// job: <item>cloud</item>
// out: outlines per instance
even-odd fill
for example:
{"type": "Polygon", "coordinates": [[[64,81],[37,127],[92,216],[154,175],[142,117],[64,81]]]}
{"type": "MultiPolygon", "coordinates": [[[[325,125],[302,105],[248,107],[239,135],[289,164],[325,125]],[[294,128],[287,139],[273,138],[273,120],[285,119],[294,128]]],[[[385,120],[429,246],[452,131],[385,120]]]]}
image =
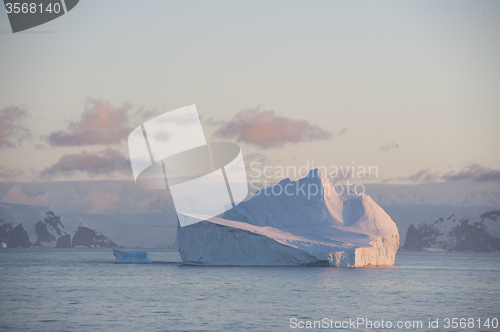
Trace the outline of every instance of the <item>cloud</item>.
{"type": "Polygon", "coordinates": [[[244,160],[246,167],[247,170],[250,169],[252,164],[255,166],[266,166],[271,164],[271,162],[268,157],[262,154],[258,153],[251,153],[249,154],[245,154],[244,156],[244,160]]]}
{"type": "Polygon", "coordinates": [[[500,170],[488,168],[478,164],[473,164],[457,172],[451,172],[444,175],[441,177],[446,181],[453,181],[469,180],[480,183],[487,182],[500,182],[500,170]]]}
{"type": "Polygon", "coordinates": [[[399,144],[395,143],[396,142],[393,142],[389,143],[379,148],[380,151],[387,151],[395,148],[399,148],[399,144]]]}
{"type": "Polygon", "coordinates": [[[110,209],[115,206],[116,203],[120,202],[120,196],[115,192],[106,192],[95,190],[88,193],[82,200],[83,203],[88,203],[89,207],[88,213],[98,213],[110,209]]]}
{"type": "Polygon", "coordinates": [[[49,194],[44,192],[30,192],[24,193],[21,186],[13,186],[2,199],[1,201],[5,203],[21,204],[32,205],[47,205],[47,201],[49,197],[49,194]]]}
{"type": "Polygon", "coordinates": [[[318,126],[309,124],[306,120],[293,120],[282,116],[276,115],[274,111],[270,110],[261,111],[258,109],[243,109],[230,120],[226,122],[222,121],[210,121],[214,124],[220,125],[219,129],[213,134],[217,137],[226,138],[233,138],[237,140],[258,146],[265,149],[272,148],[281,147],[288,143],[293,143],[306,142],[330,139],[333,135],[318,126]]]}
{"type": "Polygon", "coordinates": [[[398,177],[398,180],[400,180],[412,182],[421,182],[426,183],[431,182],[435,182],[441,179],[440,174],[431,172],[431,170],[427,168],[428,169],[423,169],[419,171],[414,174],[407,177],[398,177]]]}
{"type": "Polygon", "coordinates": [[[24,171],[19,169],[13,168],[7,168],[3,166],[0,166],[0,179],[8,181],[16,180],[20,179],[24,175],[24,171]]]}
{"type": "Polygon", "coordinates": [[[1,202],[8,203],[32,205],[52,205],[54,199],[59,201],[63,200],[66,206],[84,206],[87,213],[98,213],[112,208],[121,200],[119,194],[110,190],[92,190],[84,196],[80,196],[74,193],[74,190],[69,190],[66,188],[57,188],[63,190],[56,192],[46,192],[42,189],[24,188],[24,189],[20,186],[13,186],[1,200],[1,202]]]}
{"type": "Polygon", "coordinates": [[[345,128],[340,129],[337,134],[338,137],[339,135],[339,137],[344,135],[347,131],[347,127],[343,127],[345,128]]]}
{"type": "Polygon", "coordinates": [[[127,102],[121,107],[116,107],[112,105],[107,101],[102,99],[94,99],[88,98],[85,104],[85,109],[78,121],[71,121],[65,131],[56,131],[49,134],[47,138],[48,142],[53,146],[74,146],[97,145],[117,144],[126,138],[133,128],[129,124],[128,110],[132,107],[127,102]]]}
{"type": "Polygon", "coordinates": [[[130,161],[122,154],[118,151],[110,148],[99,152],[91,153],[85,151],[75,154],[64,154],[56,163],[49,167],[44,169],[40,174],[42,178],[49,178],[62,175],[71,175],[77,172],[85,173],[91,176],[102,174],[109,174],[116,172],[130,171],[130,161]]]}
{"type": "Polygon", "coordinates": [[[146,108],[142,107],[138,109],[137,109],[135,113],[134,112],[134,117],[138,118],[139,122],[138,125],[144,121],[148,120],[161,114],[161,112],[160,111],[155,109],[154,110],[148,109],[144,109],[146,108]]]}
{"type": "Polygon", "coordinates": [[[31,133],[29,129],[23,125],[24,120],[28,117],[28,112],[25,108],[16,106],[8,106],[0,111],[0,149],[7,148],[14,148],[20,145],[24,141],[31,138],[31,133]]]}
{"type": "Polygon", "coordinates": [[[409,176],[385,179],[384,182],[391,182],[396,181],[420,183],[441,182],[471,181],[476,183],[495,182],[500,182],[500,170],[488,168],[478,164],[473,164],[459,171],[454,171],[443,174],[437,172],[433,172],[429,169],[423,169],[409,176]]]}

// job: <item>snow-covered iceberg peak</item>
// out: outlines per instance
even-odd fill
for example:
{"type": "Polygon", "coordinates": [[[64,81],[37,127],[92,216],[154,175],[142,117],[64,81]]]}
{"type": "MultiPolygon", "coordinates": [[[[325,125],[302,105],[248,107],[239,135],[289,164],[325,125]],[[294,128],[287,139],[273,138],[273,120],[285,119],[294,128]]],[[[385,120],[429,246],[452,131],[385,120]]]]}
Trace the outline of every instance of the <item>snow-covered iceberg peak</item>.
{"type": "Polygon", "coordinates": [[[273,186],[260,191],[251,199],[241,203],[235,208],[222,215],[224,219],[247,222],[259,226],[283,227],[287,228],[295,226],[319,226],[319,225],[340,227],[354,231],[359,230],[374,236],[388,236],[392,234],[398,234],[398,230],[395,224],[386,212],[367,195],[350,190],[340,185],[335,186],[324,174],[320,169],[312,169],[305,178],[294,181],[286,178],[273,186]]]}
{"type": "Polygon", "coordinates": [[[181,256],[185,262],[208,264],[259,265],[317,265],[344,266],[393,265],[396,251],[399,245],[399,236],[397,227],[388,214],[368,196],[363,194],[345,190],[342,186],[336,186],[318,169],[314,169],[305,177],[296,181],[285,179],[273,186],[257,192],[253,198],[240,204],[228,211],[220,218],[188,214],[178,214],[183,223],[192,223],[204,220],[195,225],[184,227],[178,227],[178,239],[181,256]]]}

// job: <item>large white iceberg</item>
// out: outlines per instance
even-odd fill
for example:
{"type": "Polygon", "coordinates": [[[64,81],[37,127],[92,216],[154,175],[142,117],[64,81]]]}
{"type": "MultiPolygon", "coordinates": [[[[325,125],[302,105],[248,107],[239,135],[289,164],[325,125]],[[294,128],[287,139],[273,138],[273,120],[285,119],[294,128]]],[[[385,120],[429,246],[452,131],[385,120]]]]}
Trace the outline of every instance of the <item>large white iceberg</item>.
{"type": "Polygon", "coordinates": [[[147,251],[135,250],[116,248],[113,249],[113,254],[115,255],[117,264],[118,263],[151,263],[151,262],[147,257],[148,252],[147,251]]]}
{"type": "Polygon", "coordinates": [[[260,265],[295,266],[333,266],[348,267],[371,266],[392,266],[399,246],[399,235],[396,225],[385,211],[367,195],[356,193],[335,185],[318,169],[314,169],[304,178],[297,181],[286,179],[274,186],[260,191],[251,199],[226,212],[221,218],[185,213],[178,213],[180,224],[190,224],[184,227],[178,226],[178,241],[181,258],[185,263],[215,265],[260,265]]]}

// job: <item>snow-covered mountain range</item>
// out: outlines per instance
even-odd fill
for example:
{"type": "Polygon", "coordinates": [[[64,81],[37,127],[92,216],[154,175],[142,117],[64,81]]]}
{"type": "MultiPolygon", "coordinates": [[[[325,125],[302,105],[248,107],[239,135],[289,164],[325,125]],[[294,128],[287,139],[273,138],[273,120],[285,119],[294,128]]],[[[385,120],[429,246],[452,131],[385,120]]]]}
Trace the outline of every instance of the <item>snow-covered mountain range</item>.
{"type": "Polygon", "coordinates": [[[80,225],[71,235],[67,230],[61,220],[60,216],[51,211],[49,207],[20,205],[0,203],[0,241],[3,246],[11,248],[36,246],[43,247],[65,247],[67,248],[80,246],[93,247],[114,247],[118,245],[110,240],[104,235],[92,229],[80,225]]]}
{"type": "Polygon", "coordinates": [[[422,223],[410,226],[407,231],[405,243],[402,249],[409,250],[434,250],[457,251],[495,251],[500,250],[500,210],[474,214],[468,213],[453,214],[445,218],[442,217],[431,223],[422,223]]]}
{"type": "Polygon", "coordinates": [[[9,247],[28,247],[32,246],[51,247],[73,247],[77,246],[114,247],[118,245],[128,247],[150,246],[167,247],[173,243],[175,239],[176,218],[166,213],[158,213],[115,215],[80,214],[66,213],[59,215],[48,206],[25,205],[4,203],[0,203],[0,242],[9,247]]]}
{"type": "MultiPolygon", "coordinates": [[[[172,200],[167,191],[141,189],[132,181],[113,181],[75,181],[36,183],[10,182],[0,182],[0,203],[3,207],[10,205],[16,212],[5,218],[6,223],[12,223],[12,230],[21,223],[29,235],[29,243],[36,244],[38,240],[36,233],[36,222],[43,221],[48,232],[57,238],[59,233],[50,224],[44,221],[49,210],[60,216],[65,232],[72,236],[80,226],[90,228],[106,235],[117,244],[133,248],[141,246],[167,247],[172,245],[176,236],[177,218],[172,200]]],[[[457,215],[462,213],[479,214],[489,211],[500,210],[500,184],[496,183],[475,184],[461,181],[412,185],[394,185],[378,184],[366,185],[366,193],[388,213],[399,229],[401,243],[405,243],[405,239],[408,227],[413,224],[423,223],[432,223],[441,217],[446,218],[453,214],[457,215]]]]}

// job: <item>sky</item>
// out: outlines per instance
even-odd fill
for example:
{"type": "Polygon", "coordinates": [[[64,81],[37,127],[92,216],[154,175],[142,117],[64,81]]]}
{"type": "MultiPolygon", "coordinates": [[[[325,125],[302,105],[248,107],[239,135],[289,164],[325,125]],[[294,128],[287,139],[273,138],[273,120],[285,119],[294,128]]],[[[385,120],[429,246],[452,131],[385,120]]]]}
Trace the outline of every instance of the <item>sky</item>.
{"type": "Polygon", "coordinates": [[[328,167],[377,166],[378,177],[362,181],[381,183],[413,183],[468,180],[479,183],[500,181],[499,126],[500,119],[500,1],[313,1],[118,1],[82,1],[70,12],[46,24],[15,34],[11,32],[6,13],[0,10],[0,181],[43,181],[121,179],[133,180],[128,159],[127,137],[131,130],[156,115],[195,103],[209,141],[231,141],[239,144],[247,162],[259,162],[261,167],[320,165],[328,167]]]}

